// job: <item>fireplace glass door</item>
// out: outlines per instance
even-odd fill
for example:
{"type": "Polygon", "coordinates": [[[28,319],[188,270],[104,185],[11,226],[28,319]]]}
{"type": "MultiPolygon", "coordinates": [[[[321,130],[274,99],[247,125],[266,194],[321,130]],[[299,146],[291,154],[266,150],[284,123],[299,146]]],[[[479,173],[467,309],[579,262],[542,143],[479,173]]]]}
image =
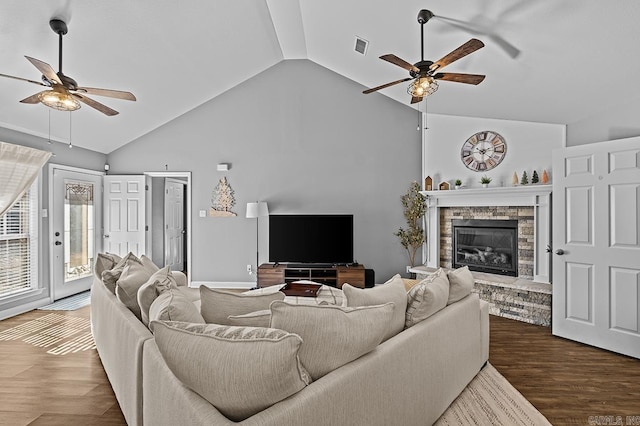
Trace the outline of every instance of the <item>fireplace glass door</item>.
{"type": "Polygon", "coordinates": [[[453,220],[453,257],[453,267],[458,268],[466,265],[471,270],[513,276],[517,276],[517,220],[453,220]]]}

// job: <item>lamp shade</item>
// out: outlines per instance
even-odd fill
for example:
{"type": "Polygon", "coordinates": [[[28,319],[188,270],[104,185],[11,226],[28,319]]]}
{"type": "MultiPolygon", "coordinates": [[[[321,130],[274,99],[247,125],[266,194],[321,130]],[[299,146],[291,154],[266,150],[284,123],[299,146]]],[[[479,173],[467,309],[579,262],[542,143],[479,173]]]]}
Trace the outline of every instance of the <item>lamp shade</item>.
{"type": "Polygon", "coordinates": [[[268,207],[266,202],[248,202],[246,210],[246,218],[256,218],[269,215],[268,207]]]}

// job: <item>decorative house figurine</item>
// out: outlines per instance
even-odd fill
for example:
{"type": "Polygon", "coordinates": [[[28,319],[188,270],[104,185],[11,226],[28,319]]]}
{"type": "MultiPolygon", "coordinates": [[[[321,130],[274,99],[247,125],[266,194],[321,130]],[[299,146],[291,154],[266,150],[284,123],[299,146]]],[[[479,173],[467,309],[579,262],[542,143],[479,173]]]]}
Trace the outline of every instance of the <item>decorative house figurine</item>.
{"type": "Polygon", "coordinates": [[[526,171],[523,171],[522,177],[520,183],[522,184],[520,185],[525,185],[529,183],[528,178],[526,171]]]}
{"type": "Polygon", "coordinates": [[[539,177],[536,170],[534,170],[532,176],[531,183],[534,184],[538,183],[539,181],[539,177]]]}
{"type": "Polygon", "coordinates": [[[512,181],[512,185],[517,187],[519,180],[518,176],[516,172],[513,173],[513,174],[512,181]]]}
{"type": "Polygon", "coordinates": [[[446,181],[444,181],[439,184],[439,190],[449,190],[450,188],[450,184],[446,181]]]}
{"type": "Polygon", "coordinates": [[[549,182],[549,178],[546,169],[542,171],[541,183],[543,184],[547,184],[549,182]]]}
{"type": "Polygon", "coordinates": [[[429,176],[428,175],[425,179],[424,190],[427,191],[433,190],[433,181],[431,177],[429,176]]]}

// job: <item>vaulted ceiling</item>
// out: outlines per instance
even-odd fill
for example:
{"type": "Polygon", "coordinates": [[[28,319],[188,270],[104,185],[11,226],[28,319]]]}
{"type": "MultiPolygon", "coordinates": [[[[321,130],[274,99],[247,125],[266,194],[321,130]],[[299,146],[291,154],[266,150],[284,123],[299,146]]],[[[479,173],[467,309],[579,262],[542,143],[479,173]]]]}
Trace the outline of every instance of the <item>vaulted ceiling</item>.
{"type": "MultiPolygon", "coordinates": [[[[640,2],[633,0],[600,1],[594,0],[440,0],[395,2],[387,0],[125,0],[102,1],[98,0],[14,0],[0,3],[0,73],[39,81],[41,75],[23,56],[28,55],[58,67],[58,37],[49,27],[49,19],[56,17],[67,21],[70,30],[64,38],[63,71],[84,86],[126,90],[136,94],[137,102],[98,97],[93,97],[121,113],[110,118],[86,106],[72,113],[54,111],[41,105],[27,105],[17,102],[42,88],[22,81],[0,78],[0,126],[63,142],[71,142],[106,154],[229,90],[280,61],[288,59],[309,59],[362,85],[362,90],[409,76],[405,70],[377,58],[390,52],[412,63],[420,61],[420,27],[415,17],[420,9],[430,9],[436,16],[425,25],[425,59],[436,60],[473,37],[481,39],[487,46],[447,67],[445,71],[486,74],[486,80],[477,86],[441,81],[439,90],[427,100],[428,112],[456,115],[567,124],[586,119],[621,104],[640,100],[637,78],[640,68],[637,40],[640,35],[640,2]],[[354,51],[356,36],[369,41],[366,56],[354,51]]],[[[388,96],[404,104],[410,103],[404,83],[367,96],[388,96]]],[[[302,77],[291,84],[313,84],[302,77]]]]}

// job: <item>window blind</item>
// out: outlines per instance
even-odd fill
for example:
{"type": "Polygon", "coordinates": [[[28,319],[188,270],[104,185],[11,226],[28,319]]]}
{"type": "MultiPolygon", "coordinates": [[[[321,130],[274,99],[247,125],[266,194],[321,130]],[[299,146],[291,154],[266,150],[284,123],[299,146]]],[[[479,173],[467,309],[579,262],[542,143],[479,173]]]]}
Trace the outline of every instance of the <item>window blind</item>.
{"type": "Polygon", "coordinates": [[[37,193],[37,181],[4,215],[0,216],[0,298],[11,296],[35,288],[37,284],[38,247],[37,242],[37,214],[38,210],[37,193]]]}

